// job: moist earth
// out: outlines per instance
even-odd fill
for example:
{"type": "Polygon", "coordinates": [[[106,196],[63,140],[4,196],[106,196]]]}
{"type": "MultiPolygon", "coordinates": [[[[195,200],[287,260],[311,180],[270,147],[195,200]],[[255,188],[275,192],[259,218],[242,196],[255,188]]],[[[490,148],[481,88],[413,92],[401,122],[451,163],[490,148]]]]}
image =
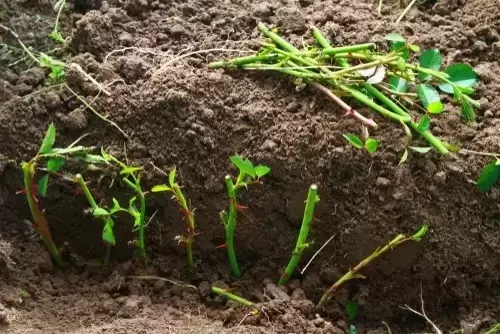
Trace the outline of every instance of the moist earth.
{"type": "MultiPolygon", "coordinates": [[[[411,154],[407,162],[398,167],[404,146],[402,128],[378,118],[380,128],[370,134],[383,143],[378,153],[370,156],[347,145],[341,134],[360,131],[358,123],[342,114],[328,99],[309,88],[298,91],[292,81],[275,74],[206,69],[206,62],[238,55],[258,47],[257,22],[280,26],[282,34],[294,44],[313,43],[306,25],[315,24],[336,46],[372,41],[383,45],[386,32],[398,32],[423,48],[440,48],[444,63],[466,62],[473,66],[481,78],[475,95],[482,103],[474,125],[463,124],[458,108],[447,102],[446,112],[432,120],[432,133],[472,151],[500,152],[500,9],[497,0],[429,1],[412,8],[399,25],[393,23],[400,14],[399,1],[385,1],[379,16],[376,1],[301,1],[122,0],[70,2],[61,19],[62,36],[70,36],[70,50],[62,50],[48,39],[55,17],[50,1],[6,1],[0,5],[0,23],[15,30],[26,45],[80,66],[106,89],[106,93],[73,68],[67,71],[67,84],[102,113],[117,124],[125,134],[101,120],[63,86],[46,81],[46,71],[36,67],[21,53],[2,44],[0,59],[0,213],[0,329],[15,333],[346,333],[349,325],[343,304],[350,298],[359,304],[359,314],[354,323],[360,333],[388,333],[386,325],[395,333],[419,333],[429,328],[423,319],[399,307],[406,305],[420,310],[422,292],[426,313],[444,332],[458,329],[477,334],[500,319],[500,189],[482,194],[473,183],[489,158],[475,155],[444,158],[435,153],[425,155],[411,154]],[[15,193],[23,187],[19,163],[35,154],[50,121],[58,127],[57,143],[68,144],[85,134],[82,144],[102,146],[144,168],[147,188],[167,180],[158,170],[178,169],[180,183],[196,209],[198,232],[195,243],[196,273],[188,272],[184,249],[173,239],[186,228],[175,202],[163,196],[148,196],[147,216],[152,218],[146,230],[150,263],[146,269],[136,260],[131,222],[122,217],[116,224],[117,244],[112,253],[112,266],[100,268],[92,262],[103,255],[100,224],[83,215],[87,203],[70,185],[55,181],[49,188],[48,198],[41,199],[56,244],[64,246],[68,267],[58,270],[32,230],[26,200],[15,193]],[[239,153],[273,168],[262,184],[242,191],[241,202],[249,208],[240,215],[234,243],[244,271],[242,280],[233,279],[225,250],[216,247],[224,243],[224,229],[219,220],[219,211],[227,206],[223,178],[232,171],[228,157],[239,153]],[[310,237],[313,242],[304,255],[302,266],[332,235],[332,239],[302,275],[297,274],[287,286],[279,288],[274,284],[282,273],[295,244],[300,226],[307,187],[317,182],[321,198],[310,237]],[[367,279],[350,282],[320,313],[313,308],[325,290],[350,268],[399,233],[412,234],[425,222],[431,229],[423,242],[403,245],[363,271],[367,279]],[[257,303],[258,313],[211,294],[210,286],[238,288],[236,293],[257,303]]],[[[108,191],[106,181],[90,185],[101,199],[128,198],[127,189],[108,191]]],[[[13,37],[2,32],[0,42],[17,47],[13,37]]],[[[363,114],[371,113],[351,101],[363,114]]]]}

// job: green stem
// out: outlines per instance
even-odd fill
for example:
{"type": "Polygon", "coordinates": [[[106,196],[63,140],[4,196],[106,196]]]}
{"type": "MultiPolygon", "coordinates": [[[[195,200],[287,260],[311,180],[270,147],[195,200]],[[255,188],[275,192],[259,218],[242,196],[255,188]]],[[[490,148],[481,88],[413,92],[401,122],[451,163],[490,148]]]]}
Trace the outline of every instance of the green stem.
{"type": "Polygon", "coordinates": [[[32,188],[34,184],[33,180],[33,176],[35,172],[35,161],[34,160],[22,164],[23,175],[26,197],[34,222],[34,226],[58,267],[63,267],[63,262],[59,250],[55,244],[50,234],[48,222],[42,212],[36,201],[33,193],[32,192],[32,188]]]}
{"type": "Polygon", "coordinates": [[[293,53],[300,54],[300,51],[291,44],[286,41],[278,35],[270,30],[261,22],[258,23],[258,28],[262,33],[265,36],[269,38],[278,46],[283,50],[293,53]]]}
{"type": "MultiPolygon", "coordinates": [[[[335,55],[341,53],[350,53],[368,50],[374,49],[376,45],[374,44],[376,43],[363,43],[365,44],[353,45],[338,47],[327,47],[323,49],[323,54],[330,55],[335,55]]],[[[314,36],[314,32],[313,30],[313,34],[314,36]]]]}
{"type": "MultiPolygon", "coordinates": [[[[76,179],[84,194],[89,204],[93,210],[97,209],[99,207],[94,199],[81,174],[77,174],[76,179]]],[[[109,262],[111,250],[111,245],[103,239],[105,246],[105,253],[103,265],[107,266],[109,262]]],[[[103,220],[104,225],[108,224],[108,220],[112,220],[113,219],[109,216],[105,216],[101,217],[102,222],[103,220]]],[[[111,227],[115,224],[111,223],[111,227]]]]}
{"type": "Polygon", "coordinates": [[[140,219],[138,228],[139,232],[139,243],[138,247],[139,251],[139,255],[143,260],[145,265],[147,265],[147,259],[145,245],[145,233],[144,229],[145,219],[145,215],[146,205],[145,198],[140,186],[140,180],[134,177],[136,184],[135,184],[125,177],[123,180],[131,189],[135,191],[140,200],[141,207],[140,212],[140,219]]]}
{"type": "Polygon", "coordinates": [[[194,265],[193,256],[192,245],[194,241],[195,229],[195,220],[194,215],[189,206],[185,197],[180,188],[177,184],[174,184],[173,189],[175,195],[183,211],[188,228],[187,238],[185,240],[188,263],[190,269],[194,271],[194,265]]]}
{"type": "Polygon", "coordinates": [[[228,299],[236,302],[242,305],[247,307],[251,307],[255,305],[254,303],[248,300],[231,293],[223,289],[215,287],[212,287],[212,292],[216,294],[220,295],[228,299]]]}
{"type": "Polygon", "coordinates": [[[232,59],[213,62],[208,64],[208,68],[215,69],[220,68],[241,67],[242,65],[256,63],[272,61],[279,60],[280,56],[276,54],[264,54],[262,55],[257,55],[241,57],[236,58],[232,59]]]}
{"type": "MultiPolygon", "coordinates": [[[[235,252],[234,245],[234,235],[235,227],[237,216],[237,207],[236,188],[230,176],[228,174],[225,179],[229,200],[229,213],[227,219],[225,223],[226,239],[226,245],[228,253],[229,259],[233,272],[236,277],[241,277],[241,272],[239,268],[235,252]]],[[[241,172],[236,184],[241,183],[240,178],[241,172]]]]}
{"type": "Polygon", "coordinates": [[[304,250],[307,246],[307,238],[309,231],[310,225],[313,219],[313,216],[315,205],[318,199],[317,194],[317,185],[314,184],[310,186],[308,194],[302,223],[301,227],[294,251],[282,277],[281,277],[277,285],[282,285],[286,284],[292,275],[295,269],[299,262],[304,250]]]}
{"type": "Polygon", "coordinates": [[[388,251],[393,249],[410,240],[414,240],[412,237],[408,238],[401,234],[392,239],[388,244],[381,248],[377,248],[371,255],[361,261],[359,264],[352,268],[344,275],[339,279],[325,292],[317,305],[317,308],[321,308],[342,285],[348,281],[353,279],[360,278],[364,278],[364,276],[358,274],[359,271],[373,261],[388,251]]]}

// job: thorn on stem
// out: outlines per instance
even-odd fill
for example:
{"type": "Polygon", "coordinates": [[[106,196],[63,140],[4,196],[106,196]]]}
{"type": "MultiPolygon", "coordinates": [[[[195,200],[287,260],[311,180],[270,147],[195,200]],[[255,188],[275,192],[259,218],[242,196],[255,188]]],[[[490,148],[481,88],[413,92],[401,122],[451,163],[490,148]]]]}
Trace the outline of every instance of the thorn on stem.
{"type": "Polygon", "coordinates": [[[248,209],[248,207],[246,206],[242,206],[244,205],[237,204],[236,208],[237,210],[237,211],[241,212],[246,209],[248,209]]]}
{"type": "Polygon", "coordinates": [[[220,245],[215,248],[217,249],[227,248],[227,243],[224,243],[220,245]]]}

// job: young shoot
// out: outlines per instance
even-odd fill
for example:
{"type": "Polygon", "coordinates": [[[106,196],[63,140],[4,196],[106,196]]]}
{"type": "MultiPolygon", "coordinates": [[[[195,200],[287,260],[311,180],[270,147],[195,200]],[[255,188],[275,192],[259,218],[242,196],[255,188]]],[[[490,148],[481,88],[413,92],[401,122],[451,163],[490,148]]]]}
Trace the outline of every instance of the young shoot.
{"type": "Polygon", "coordinates": [[[179,185],[176,181],[176,168],[174,167],[169,174],[169,185],[164,184],[155,186],[152,188],[151,192],[168,192],[172,194],[172,198],[177,202],[183,215],[187,225],[187,230],[186,235],[180,235],[175,238],[178,240],[179,244],[184,244],[186,248],[188,265],[191,270],[194,270],[193,252],[192,247],[195,235],[195,220],[194,211],[191,207],[190,202],[189,204],[179,185]]]}
{"type": "Polygon", "coordinates": [[[319,197],[317,194],[317,185],[312,184],[309,189],[307,198],[301,227],[294,251],[293,250],[292,256],[286,268],[284,273],[279,280],[278,285],[282,285],[286,284],[292,275],[299,262],[305,248],[307,248],[309,244],[307,241],[310,226],[314,218],[314,209],[317,202],[319,202],[319,197]]]}
{"type": "Polygon", "coordinates": [[[72,182],[76,182],[75,177],[70,174],[59,173],[60,169],[64,166],[67,160],[77,160],[84,163],[97,164],[105,162],[100,157],[89,153],[95,148],[91,147],[76,146],[82,136],[66,148],[55,148],[56,130],[54,124],[50,124],[39,150],[35,157],[28,161],[21,164],[24,182],[24,189],[19,192],[25,194],[33,219],[33,226],[40,236],[55,262],[57,266],[62,266],[63,262],[59,249],[53,241],[49,228],[49,224],[41,208],[37,195],[44,197],[46,196],[50,175],[55,175],[72,182]],[[38,169],[44,171],[43,175],[36,184],[35,182],[35,174],[38,169]],[[39,167],[41,162],[45,162],[45,167],[39,167]]]}
{"type": "Polygon", "coordinates": [[[222,211],[220,215],[221,216],[221,220],[225,228],[226,236],[226,242],[223,246],[227,248],[229,259],[233,272],[236,277],[241,277],[241,272],[237,260],[234,245],[234,235],[238,213],[246,208],[246,207],[238,203],[237,195],[239,190],[253,184],[257,184],[261,182],[260,179],[270,172],[270,168],[263,165],[254,166],[251,161],[240,156],[232,156],[230,159],[232,163],[239,171],[238,177],[234,180],[230,175],[225,176],[225,180],[229,201],[229,207],[228,211],[222,211]]]}
{"type": "Polygon", "coordinates": [[[55,3],[54,8],[55,11],[56,9],[57,13],[57,14],[53,29],[51,33],[49,35],[50,38],[56,42],[59,43],[65,47],[68,47],[66,40],[63,37],[60,32],[59,26],[59,22],[62,11],[64,8],[66,4],[66,0],[59,0],[55,3]]]}
{"type": "Polygon", "coordinates": [[[130,188],[136,195],[130,199],[128,208],[122,208],[115,199],[113,209],[109,212],[102,211],[102,215],[107,216],[113,214],[110,212],[124,211],[130,214],[134,221],[134,228],[138,229],[139,235],[138,240],[134,242],[138,248],[139,256],[143,261],[146,266],[147,264],[147,258],[145,242],[145,226],[146,204],[145,194],[142,190],[141,179],[141,175],[142,167],[129,166],[116,158],[102,149],[101,153],[104,160],[117,166],[120,168],[119,174],[126,186],[130,188]],[[136,205],[137,199],[140,204],[139,210],[136,205]]]}
{"type": "Polygon", "coordinates": [[[425,223],[420,229],[420,230],[410,237],[406,237],[405,235],[399,234],[386,245],[383,247],[379,247],[369,256],[364,259],[358,264],[350,269],[347,273],[335,282],[323,295],[317,305],[317,309],[323,307],[334,294],[347,282],[354,279],[363,279],[366,277],[359,273],[361,269],[362,269],[387,252],[409,241],[420,242],[421,240],[427,232],[428,227],[425,223]]]}

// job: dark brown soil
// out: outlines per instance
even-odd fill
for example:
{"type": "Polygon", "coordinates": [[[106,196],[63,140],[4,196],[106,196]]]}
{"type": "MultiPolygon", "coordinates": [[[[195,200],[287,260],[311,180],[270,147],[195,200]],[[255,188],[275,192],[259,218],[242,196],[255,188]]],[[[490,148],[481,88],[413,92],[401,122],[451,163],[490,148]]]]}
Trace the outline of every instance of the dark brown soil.
{"type": "MultiPolygon", "coordinates": [[[[461,123],[459,110],[450,104],[445,113],[431,124],[434,134],[477,151],[500,152],[500,7],[497,0],[439,0],[414,8],[396,28],[392,23],[401,11],[389,0],[378,17],[375,1],[320,0],[257,2],[251,1],[171,0],[75,1],[62,17],[63,36],[72,36],[71,45],[77,56],[56,50],[54,55],[79,64],[110,91],[110,97],[100,93],[94,105],[127,132],[129,139],[93,115],[62,86],[46,88],[45,72],[20,60],[23,54],[2,48],[0,59],[0,241],[9,241],[11,249],[0,256],[0,328],[13,333],[343,333],[349,331],[343,304],[348,297],[359,303],[358,333],[387,333],[384,320],[395,333],[416,333],[427,329],[425,321],[398,307],[405,304],[419,308],[421,286],[428,316],[445,331],[461,328],[467,333],[478,333],[500,319],[500,189],[480,194],[473,182],[488,159],[476,157],[441,158],[438,154],[421,156],[412,154],[406,164],[396,167],[402,152],[402,130],[380,118],[381,128],[372,134],[382,140],[382,151],[371,157],[348,146],[341,134],[358,130],[354,120],[346,118],[330,102],[309,88],[298,93],[291,82],[277,75],[207,70],[205,62],[236,54],[211,52],[182,57],[192,51],[212,49],[246,49],[254,47],[259,36],[255,23],[279,24],[287,38],[296,44],[311,40],[305,24],[314,23],[337,45],[370,41],[382,43],[386,32],[398,31],[425,48],[440,47],[445,63],[466,62],[474,66],[481,79],[476,94],[483,104],[473,127],[461,123]],[[184,231],[184,222],[173,202],[160,196],[149,197],[148,216],[159,210],[148,227],[148,251],[151,262],[147,270],[135,261],[130,222],[124,220],[117,223],[118,244],[112,252],[113,265],[105,270],[88,264],[103,254],[99,223],[84,216],[85,200],[66,184],[51,185],[48,199],[42,201],[56,242],[65,246],[69,268],[55,269],[42,244],[30,233],[28,209],[23,197],[14,195],[23,185],[18,163],[34,155],[51,120],[58,126],[60,144],[68,144],[87,132],[84,144],[103,146],[122,156],[125,145],[130,162],[145,166],[147,187],[167,181],[149,163],[167,171],[176,164],[181,182],[195,207],[199,233],[195,244],[196,274],[187,271],[184,252],[173,238],[184,231]],[[224,249],[215,248],[225,240],[218,212],[227,206],[223,177],[231,170],[228,157],[237,152],[273,168],[263,186],[251,188],[242,195],[242,202],[249,207],[238,221],[236,240],[238,257],[245,270],[242,280],[233,279],[224,249]],[[282,290],[274,286],[290,255],[299,230],[306,190],[312,182],[318,183],[321,197],[317,220],[311,232],[314,243],[305,254],[305,263],[331,235],[336,235],[305,272],[282,290]],[[351,283],[318,315],[313,306],[324,291],[352,265],[399,233],[412,233],[425,221],[432,229],[424,242],[400,247],[363,272],[368,279],[351,283]],[[238,287],[237,293],[263,305],[259,316],[209,293],[210,285],[238,287]],[[198,290],[158,280],[124,278],[139,275],[157,276],[193,284],[198,290]]],[[[7,1],[0,5],[0,23],[15,29],[26,44],[44,52],[56,47],[47,37],[55,16],[48,1],[7,1]]],[[[75,71],[68,71],[68,85],[91,101],[99,91],[75,71]]],[[[91,184],[101,195],[126,197],[126,189],[109,195],[104,185],[91,184]]],[[[0,42],[17,45],[11,37],[2,33],[0,42]]]]}

